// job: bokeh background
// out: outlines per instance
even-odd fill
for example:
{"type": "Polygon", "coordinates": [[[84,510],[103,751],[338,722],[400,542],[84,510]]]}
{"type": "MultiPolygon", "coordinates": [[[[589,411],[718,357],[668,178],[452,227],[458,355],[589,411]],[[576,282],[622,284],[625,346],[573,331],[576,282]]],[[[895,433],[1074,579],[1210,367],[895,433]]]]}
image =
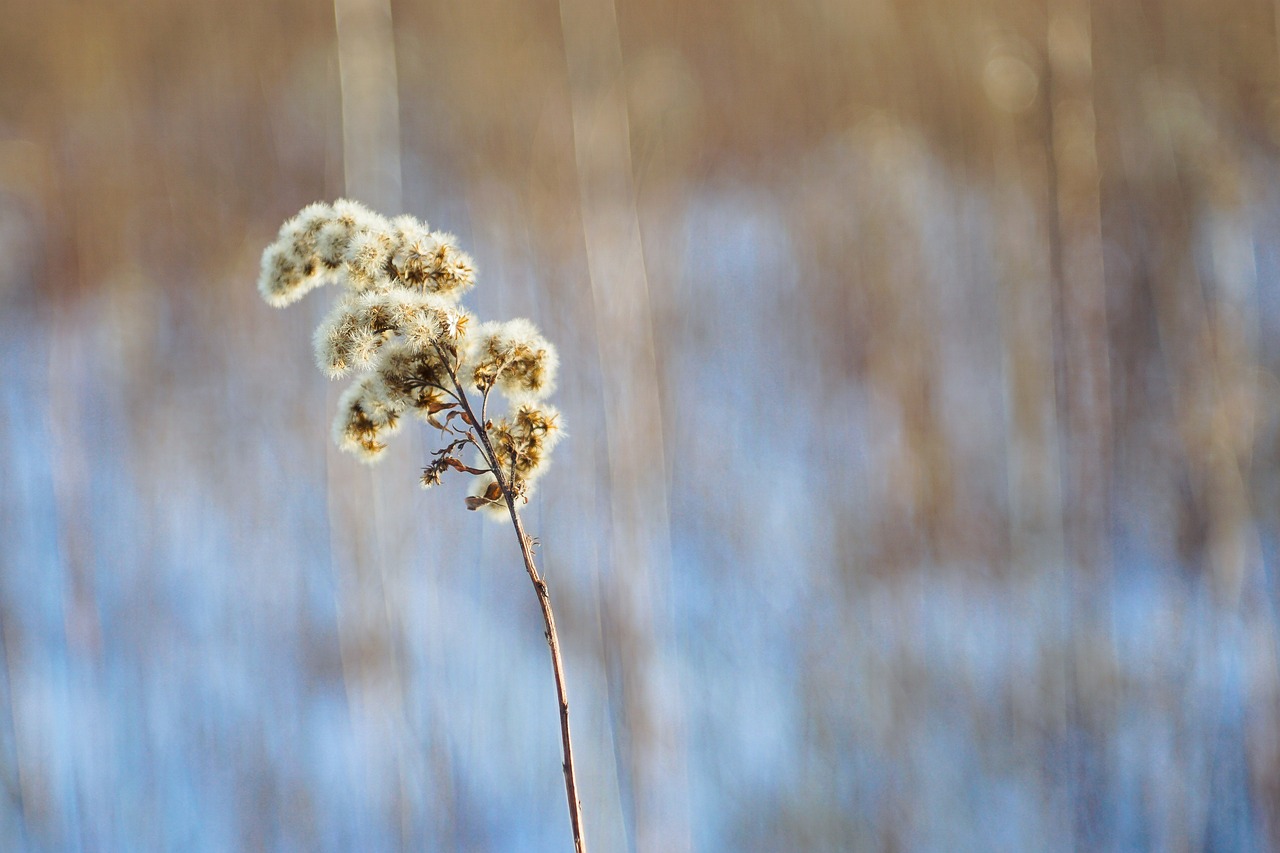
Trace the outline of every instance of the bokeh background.
{"type": "Polygon", "coordinates": [[[562,350],[561,406],[570,432],[525,516],[541,547],[564,644],[588,840],[595,851],[1280,850],[1280,684],[1276,562],[1280,515],[1280,21],[1275,3],[1252,0],[802,0],[335,1],[6,0],[0,26],[0,850],[22,851],[533,851],[570,849],[552,679],[537,608],[510,530],[464,511],[462,482],[424,493],[415,484],[432,436],[410,430],[373,470],[335,451],[328,434],[339,392],[313,368],[309,334],[332,297],[324,290],[281,312],[256,294],[257,259],[284,219],[309,202],[346,196],[456,232],[481,269],[469,305],[484,318],[532,317],[562,350]]]}

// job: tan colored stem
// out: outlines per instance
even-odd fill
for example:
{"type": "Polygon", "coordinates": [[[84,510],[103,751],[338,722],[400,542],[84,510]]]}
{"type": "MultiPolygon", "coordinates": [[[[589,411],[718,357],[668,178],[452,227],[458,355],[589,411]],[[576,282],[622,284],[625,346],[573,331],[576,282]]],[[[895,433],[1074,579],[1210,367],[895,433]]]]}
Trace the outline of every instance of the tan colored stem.
{"type": "Polygon", "coordinates": [[[503,485],[504,493],[519,540],[526,570],[538,596],[546,629],[545,634],[550,649],[557,691],[563,750],[563,771],[576,853],[585,853],[586,847],[582,826],[581,807],[577,792],[573,762],[568,713],[569,709],[561,655],[557,633],[546,582],[539,574],[532,555],[531,540],[525,532],[520,516],[516,510],[511,492],[503,485]]]}
{"type": "Polygon", "coordinates": [[[463,408],[480,438],[479,446],[503,494],[515,528],[526,570],[537,594],[544,621],[545,633],[551,655],[556,686],[562,739],[563,762],[562,767],[576,853],[587,853],[572,753],[567,692],[558,637],[546,582],[539,573],[532,554],[532,539],[527,535],[515,504],[516,496],[502,470],[488,437],[484,421],[477,420],[468,398],[447,358],[440,352],[457,392],[463,408]]]}

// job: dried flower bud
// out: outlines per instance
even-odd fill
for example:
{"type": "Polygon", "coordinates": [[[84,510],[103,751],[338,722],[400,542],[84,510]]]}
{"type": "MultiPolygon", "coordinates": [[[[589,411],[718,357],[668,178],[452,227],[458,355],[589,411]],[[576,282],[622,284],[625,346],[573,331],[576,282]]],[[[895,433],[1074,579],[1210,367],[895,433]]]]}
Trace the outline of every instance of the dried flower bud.
{"type": "Polygon", "coordinates": [[[512,401],[536,401],[544,398],[553,390],[558,363],[558,357],[554,347],[544,339],[532,323],[524,319],[516,319],[502,323],[486,323],[475,333],[469,358],[471,365],[471,382],[485,393],[496,386],[512,401]]]}
{"type": "Polygon", "coordinates": [[[410,218],[409,222],[401,222],[396,230],[397,247],[389,260],[399,283],[405,287],[436,295],[455,303],[474,283],[474,271],[470,257],[459,249],[452,235],[441,232],[429,232],[424,225],[419,225],[410,218]]]}
{"type": "Polygon", "coordinates": [[[375,289],[384,289],[391,286],[392,280],[391,259],[396,249],[396,242],[383,230],[371,230],[354,235],[347,248],[346,256],[347,284],[350,289],[356,291],[375,289]]]}
{"type": "Polygon", "coordinates": [[[386,291],[374,290],[357,293],[340,302],[318,327],[313,340],[317,366],[330,377],[340,377],[353,368],[366,369],[372,366],[380,348],[394,335],[399,335],[415,349],[430,349],[438,339],[456,340],[458,330],[466,325],[464,313],[433,296],[400,289],[386,291]]]}
{"type": "Polygon", "coordinates": [[[385,449],[384,438],[396,432],[401,424],[400,415],[404,407],[404,402],[394,397],[378,374],[370,374],[352,385],[340,398],[338,415],[333,428],[335,441],[341,449],[354,453],[366,462],[375,461],[385,449]]]}
{"type": "Polygon", "coordinates": [[[386,346],[376,370],[390,394],[401,400],[421,418],[429,421],[435,415],[451,405],[448,398],[450,383],[448,371],[438,351],[433,347],[419,349],[407,342],[396,342],[386,346]]]}
{"type": "Polygon", "coordinates": [[[504,501],[500,486],[491,474],[479,480],[479,487],[465,499],[465,505],[470,510],[486,510],[493,518],[501,519],[508,510],[504,501]]]}
{"type": "Polygon", "coordinates": [[[474,285],[475,281],[474,263],[469,255],[458,248],[453,235],[434,231],[431,236],[435,244],[431,256],[429,289],[442,297],[455,301],[474,285]]]}
{"type": "Polygon", "coordinates": [[[548,405],[535,406],[526,404],[516,408],[513,414],[489,425],[487,433],[497,461],[515,494],[526,499],[532,494],[534,484],[549,462],[551,451],[563,436],[558,409],[548,405]]]}
{"type": "Polygon", "coordinates": [[[425,489],[440,484],[442,475],[446,467],[435,464],[424,468],[420,480],[421,487],[425,489]]]}
{"type": "Polygon", "coordinates": [[[273,306],[282,307],[296,301],[312,289],[323,284],[327,273],[331,273],[334,268],[323,263],[318,252],[317,243],[320,232],[333,220],[333,209],[325,203],[316,203],[305,208],[296,216],[286,221],[279,231],[277,238],[263,253],[258,284],[259,290],[264,299],[273,306]]]}

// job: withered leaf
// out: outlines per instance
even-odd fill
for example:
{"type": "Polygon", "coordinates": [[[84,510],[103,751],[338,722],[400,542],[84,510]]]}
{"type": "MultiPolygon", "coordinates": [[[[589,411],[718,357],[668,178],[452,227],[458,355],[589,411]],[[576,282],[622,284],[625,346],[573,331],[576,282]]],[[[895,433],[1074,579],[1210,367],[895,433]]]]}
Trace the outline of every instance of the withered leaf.
{"type": "Polygon", "coordinates": [[[491,473],[486,469],[475,468],[466,465],[455,457],[444,457],[441,462],[458,471],[469,473],[475,475],[481,475],[491,473]]]}

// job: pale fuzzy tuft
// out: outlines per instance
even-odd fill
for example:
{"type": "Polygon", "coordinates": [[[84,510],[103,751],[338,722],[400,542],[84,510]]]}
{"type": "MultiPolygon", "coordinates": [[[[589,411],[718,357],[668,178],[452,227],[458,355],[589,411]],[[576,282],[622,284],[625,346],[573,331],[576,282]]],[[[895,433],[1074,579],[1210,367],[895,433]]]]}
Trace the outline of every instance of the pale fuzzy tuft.
{"type": "Polygon", "coordinates": [[[261,261],[258,288],[265,301],[276,307],[283,307],[295,302],[311,290],[325,283],[338,265],[327,264],[319,256],[317,244],[320,233],[333,219],[333,209],[325,203],[313,203],[283,224],[275,241],[265,249],[261,261]]]}
{"type": "Polygon", "coordinates": [[[352,453],[365,462],[374,462],[386,448],[385,439],[400,429],[404,403],[391,393],[377,373],[366,376],[352,385],[340,398],[338,414],[333,425],[334,440],[340,449],[352,453]]]}
{"type": "Polygon", "coordinates": [[[400,335],[415,348],[422,349],[430,347],[444,337],[448,337],[451,329],[457,322],[453,316],[456,312],[448,303],[431,294],[411,290],[395,289],[390,294],[394,301],[394,307],[391,312],[391,319],[400,335]]]}
{"type": "MultiPolygon", "coordinates": [[[[490,443],[503,473],[517,497],[526,500],[532,496],[537,481],[549,464],[551,452],[564,436],[560,412],[553,406],[524,404],[515,408],[514,412],[492,424],[487,430],[490,443]]],[[[489,484],[495,481],[493,477],[483,478],[473,491],[468,505],[477,508],[492,509],[505,511],[505,503],[494,507],[493,502],[484,500],[489,484]]]]}
{"type": "Polygon", "coordinates": [[[516,319],[502,323],[486,323],[472,336],[467,359],[471,362],[470,381],[484,392],[496,386],[513,402],[534,402],[543,399],[553,391],[558,367],[558,356],[554,347],[542,337],[535,325],[525,319],[516,319]]]}
{"type": "Polygon", "coordinates": [[[387,340],[397,336],[414,349],[427,349],[448,336],[459,324],[456,311],[434,296],[399,289],[386,291],[363,291],[342,300],[317,328],[313,341],[316,363],[320,370],[332,378],[343,376],[352,369],[370,369],[387,340]]]}
{"type": "Polygon", "coordinates": [[[441,311],[439,316],[441,324],[443,338],[465,352],[467,339],[473,318],[471,314],[463,308],[456,306],[449,306],[441,311]]]}
{"type": "MultiPolygon", "coordinates": [[[[428,295],[401,289],[394,289],[387,291],[371,291],[360,294],[355,300],[358,316],[358,328],[365,329],[374,336],[370,356],[376,355],[376,349],[389,337],[397,334],[417,349],[427,348],[440,337],[443,330],[440,314],[444,307],[439,300],[428,295]]],[[[370,362],[366,360],[360,363],[367,367],[370,362]]]]}
{"type": "Polygon", "coordinates": [[[392,229],[387,219],[375,213],[356,201],[341,199],[333,204],[335,223],[321,235],[331,241],[329,245],[322,245],[322,250],[328,250],[337,261],[344,264],[346,273],[345,283],[349,289],[357,291],[385,286],[390,282],[386,272],[386,264],[393,247],[386,235],[392,229]]]}
{"type": "Polygon", "coordinates": [[[294,262],[292,250],[287,246],[273,244],[265,250],[261,260],[258,287],[260,294],[267,303],[274,307],[284,307],[298,300],[307,292],[319,284],[294,262]]]}
{"type": "Polygon", "coordinates": [[[392,397],[399,400],[421,418],[428,421],[438,413],[449,407],[450,399],[444,389],[449,387],[448,371],[435,347],[420,349],[403,340],[396,340],[387,344],[382,350],[375,370],[392,397]]]}
{"type": "Polygon", "coordinates": [[[358,369],[367,369],[372,365],[378,354],[380,348],[386,341],[386,335],[374,331],[366,326],[359,326],[353,332],[349,341],[349,351],[351,364],[358,369]]]}
{"type": "Polygon", "coordinates": [[[439,340],[443,332],[443,327],[440,314],[437,310],[430,308],[424,308],[414,312],[406,318],[400,327],[402,335],[406,343],[416,350],[426,350],[432,347],[435,342],[439,340]]]}
{"type": "Polygon", "coordinates": [[[455,301],[473,287],[475,282],[475,271],[473,259],[458,247],[454,235],[438,231],[431,234],[434,245],[430,289],[442,296],[455,301]]]}
{"type": "Polygon", "coordinates": [[[293,225],[305,231],[315,232],[334,216],[333,206],[324,202],[314,202],[302,208],[299,212],[291,221],[293,225]]]}
{"type": "Polygon", "coordinates": [[[427,224],[408,214],[401,214],[391,219],[388,233],[392,234],[399,243],[411,243],[424,237],[430,233],[430,229],[427,224]]]}
{"type": "Polygon", "coordinates": [[[355,235],[348,246],[346,259],[347,285],[351,290],[358,291],[377,289],[384,289],[391,286],[391,259],[396,249],[396,242],[383,230],[370,230],[355,235]]]}
{"type": "Polygon", "coordinates": [[[341,378],[349,373],[352,367],[349,349],[350,331],[346,326],[346,322],[351,315],[341,303],[330,314],[316,329],[313,336],[313,347],[316,363],[321,372],[331,379],[341,378]]]}
{"type": "Polygon", "coordinates": [[[376,231],[386,232],[389,228],[389,224],[386,218],[357,201],[348,199],[338,199],[332,205],[335,217],[351,223],[355,230],[376,231]]]}
{"type": "MultiPolygon", "coordinates": [[[[368,367],[385,337],[385,327],[376,326],[376,306],[373,311],[365,294],[357,294],[341,300],[318,327],[313,338],[314,351],[317,365],[329,378],[339,378],[355,368],[368,367]]],[[[374,307],[381,295],[374,293],[374,307]]]]}
{"type": "MultiPolygon", "coordinates": [[[[331,278],[345,282],[348,291],[315,331],[313,345],[318,368],[332,378],[358,370],[368,372],[343,393],[334,427],[335,443],[366,461],[374,461],[386,449],[385,439],[400,428],[405,414],[412,412],[454,439],[476,429],[459,405],[458,394],[468,388],[500,389],[514,407],[512,412],[486,429],[498,461],[517,499],[527,500],[562,433],[557,410],[539,402],[553,389],[558,362],[554,348],[527,319],[479,326],[457,300],[475,282],[474,264],[449,233],[430,231],[426,224],[408,215],[389,220],[353,201],[340,199],[332,205],[316,202],[286,222],[263,256],[258,289],[272,305],[287,305],[331,278]]],[[[493,493],[494,479],[482,477],[469,506],[505,513],[505,502],[493,493]]],[[[432,485],[447,469],[469,470],[454,458],[442,455],[423,474],[423,485],[432,485]]]]}

